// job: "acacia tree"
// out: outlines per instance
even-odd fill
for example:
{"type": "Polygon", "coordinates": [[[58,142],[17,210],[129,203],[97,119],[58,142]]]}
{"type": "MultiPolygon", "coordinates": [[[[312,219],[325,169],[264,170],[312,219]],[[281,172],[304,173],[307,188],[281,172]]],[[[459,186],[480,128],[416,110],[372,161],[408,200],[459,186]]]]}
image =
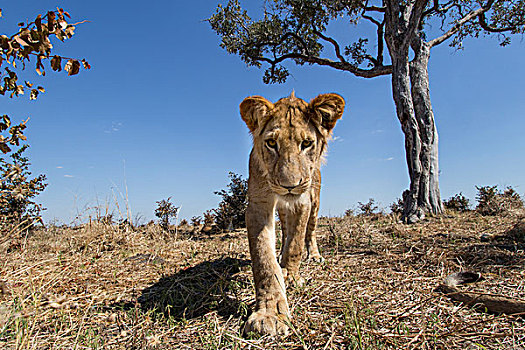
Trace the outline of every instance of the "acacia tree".
{"type": "Polygon", "coordinates": [[[249,66],[262,67],[263,63],[268,65],[262,78],[265,83],[283,83],[289,75],[288,69],[281,64],[288,59],[299,65],[307,64],[325,66],[351,73],[357,77],[370,78],[387,75],[391,76],[393,98],[398,118],[405,136],[405,148],[411,187],[404,193],[403,220],[408,223],[415,222],[424,217],[426,213],[440,214],[443,210],[438,181],[438,137],[429,92],[428,64],[431,48],[449,40],[452,47],[461,48],[464,38],[497,34],[502,46],[510,44],[509,34],[523,33],[525,20],[525,0],[402,0],[274,0],[265,2],[263,17],[257,20],[251,19],[237,0],[230,0],[226,6],[219,5],[215,14],[208,19],[212,28],[222,39],[220,46],[230,53],[237,54],[249,66]],[[343,19],[354,25],[374,25],[376,35],[371,38],[363,37],[346,45],[339,39],[328,34],[327,28],[330,21],[343,19]],[[432,34],[440,32],[430,40],[430,24],[434,24],[432,34]],[[385,50],[390,58],[385,59],[385,50]]]}
{"type": "MultiPolygon", "coordinates": [[[[88,70],[90,66],[86,60],[79,60],[58,55],[52,53],[53,46],[50,39],[53,35],[61,41],[71,38],[74,34],[75,26],[81,22],[73,24],[67,22],[71,16],[60,7],[55,11],[49,11],[43,16],[39,14],[33,22],[22,22],[18,24],[18,31],[9,35],[0,35],[0,95],[6,95],[11,98],[24,95],[26,90],[30,91],[29,98],[34,101],[45,89],[26,80],[20,84],[18,74],[33,60],[36,72],[45,77],[46,71],[44,64],[48,60],[51,69],[55,71],[62,71],[62,66],[69,76],[78,74],[81,66],[88,70]]],[[[41,175],[31,179],[30,175],[28,158],[22,156],[27,144],[19,148],[21,141],[27,140],[24,131],[27,126],[27,119],[14,125],[8,115],[1,115],[0,120],[0,153],[2,157],[0,161],[0,212],[2,216],[0,223],[0,228],[7,226],[6,220],[19,226],[20,221],[27,222],[27,228],[40,219],[39,213],[41,207],[32,201],[33,197],[39,194],[45,187],[45,176],[41,175]]],[[[3,12],[0,8],[0,18],[3,12]]]]}

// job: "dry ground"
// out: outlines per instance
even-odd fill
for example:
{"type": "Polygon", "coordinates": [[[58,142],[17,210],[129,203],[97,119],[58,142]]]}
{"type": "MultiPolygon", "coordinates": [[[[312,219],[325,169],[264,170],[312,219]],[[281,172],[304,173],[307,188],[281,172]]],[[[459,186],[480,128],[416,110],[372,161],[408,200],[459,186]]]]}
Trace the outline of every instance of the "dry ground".
{"type": "Polygon", "coordinates": [[[431,219],[411,226],[402,225],[392,216],[321,218],[319,227],[320,245],[326,261],[322,263],[306,263],[301,267],[307,282],[302,288],[288,291],[293,315],[293,334],[286,339],[244,338],[241,334],[242,326],[253,304],[254,295],[246,235],[243,231],[209,236],[198,233],[167,235],[154,226],[137,229],[99,224],[87,225],[75,229],[51,227],[20,238],[0,239],[0,349],[264,349],[273,348],[302,349],[525,349],[525,320],[522,315],[495,315],[455,302],[434,289],[450,273],[465,270],[480,272],[485,279],[462,289],[525,300],[525,255],[524,232],[513,228],[521,219],[517,217],[483,217],[473,213],[431,219]]]}

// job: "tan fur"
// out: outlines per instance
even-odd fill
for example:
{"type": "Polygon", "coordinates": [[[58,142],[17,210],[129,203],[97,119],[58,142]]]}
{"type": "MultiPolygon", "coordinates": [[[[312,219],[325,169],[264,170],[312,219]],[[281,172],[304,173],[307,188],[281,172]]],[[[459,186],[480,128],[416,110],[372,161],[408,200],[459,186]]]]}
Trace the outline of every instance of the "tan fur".
{"type": "Polygon", "coordinates": [[[253,145],[249,165],[248,198],[249,202],[246,215],[246,220],[256,293],[256,301],[255,310],[246,323],[245,332],[255,332],[260,334],[287,335],[290,317],[285,288],[285,280],[300,283],[299,269],[304,246],[306,245],[308,257],[321,259],[316,241],[315,232],[321,182],[320,166],[327,142],[337,121],[342,115],[345,105],[343,98],[336,94],[321,94],[309,103],[295,97],[293,93],[290,97],[284,98],[274,104],[259,96],[248,97],[240,105],[241,115],[253,136],[253,145]],[[280,265],[275,251],[275,210],[279,213],[283,234],[283,239],[280,265]]]}

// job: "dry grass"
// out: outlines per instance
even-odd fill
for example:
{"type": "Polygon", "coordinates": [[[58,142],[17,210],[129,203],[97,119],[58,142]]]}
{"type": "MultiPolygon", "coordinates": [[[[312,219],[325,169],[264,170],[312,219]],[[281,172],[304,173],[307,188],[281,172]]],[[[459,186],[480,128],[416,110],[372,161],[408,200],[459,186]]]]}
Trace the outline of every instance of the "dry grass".
{"type": "Polygon", "coordinates": [[[4,242],[0,249],[0,349],[266,349],[270,348],[309,349],[525,349],[525,321],[521,316],[493,315],[454,302],[433,290],[448,274],[462,270],[480,272],[486,280],[461,289],[525,299],[525,245],[517,217],[482,217],[472,212],[451,217],[435,218],[416,225],[406,226],[389,216],[320,219],[319,231],[321,247],[326,261],[320,264],[304,263],[302,270],[307,281],[303,288],[288,291],[293,314],[293,334],[285,339],[246,339],[241,336],[242,326],[253,304],[254,296],[245,232],[209,236],[195,233],[180,234],[176,240],[154,226],[134,230],[124,227],[95,224],[74,229],[54,227],[4,242]]]}

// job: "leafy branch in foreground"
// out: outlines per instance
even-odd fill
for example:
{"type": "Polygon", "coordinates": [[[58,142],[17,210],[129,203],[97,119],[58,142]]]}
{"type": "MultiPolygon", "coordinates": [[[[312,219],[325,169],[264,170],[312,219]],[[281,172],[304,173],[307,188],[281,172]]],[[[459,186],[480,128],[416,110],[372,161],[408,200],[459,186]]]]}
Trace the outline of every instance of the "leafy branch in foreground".
{"type": "MultiPolygon", "coordinates": [[[[45,89],[26,80],[20,84],[18,73],[26,69],[26,65],[33,59],[36,72],[44,77],[46,73],[44,62],[48,61],[52,70],[61,72],[62,68],[71,76],[78,74],[81,66],[87,69],[91,68],[89,64],[85,59],[79,60],[58,55],[52,53],[53,46],[50,39],[53,35],[61,41],[71,38],[74,34],[75,26],[81,22],[72,24],[68,23],[71,14],[58,7],[56,11],[48,11],[44,16],[38,15],[34,21],[26,23],[22,22],[18,24],[19,28],[17,32],[11,35],[0,34],[0,95],[7,95],[11,98],[25,94],[26,89],[30,89],[29,100],[35,100],[45,89]]],[[[27,126],[28,119],[14,125],[8,115],[1,115],[0,120],[0,151],[2,155],[0,159],[0,231],[9,233],[21,232],[32,227],[35,222],[42,222],[40,214],[42,206],[34,202],[33,198],[43,191],[47,185],[45,181],[45,174],[32,178],[29,169],[29,159],[22,154],[29,146],[25,145],[20,147],[22,141],[27,141],[24,131],[27,126]]],[[[0,18],[3,12],[0,8],[0,18]]]]}
{"type": "MultiPolygon", "coordinates": [[[[10,98],[25,94],[26,89],[30,89],[30,99],[35,100],[39,94],[45,92],[44,86],[36,86],[27,80],[20,84],[17,71],[25,70],[26,64],[31,62],[32,57],[35,62],[35,70],[40,75],[45,76],[46,72],[44,62],[48,60],[52,70],[57,71],[65,70],[69,76],[78,74],[81,66],[87,69],[92,68],[85,59],[80,60],[59,55],[52,54],[53,45],[51,43],[50,37],[54,36],[61,41],[71,38],[77,25],[86,21],[71,24],[67,22],[71,15],[60,7],[55,11],[49,11],[43,16],[39,14],[34,21],[26,23],[22,22],[18,24],[19,28],[18,32],[9,36],[4,34],[0,35],[0,95],[8,94],[10,98]]],[[[0,151],[5,154],[11,151],[11,146],[19,146],[20,140],[26,141],[23,131],[26,127],[27,120],[13,126],[8,115],[3,115],[0,121],[0,151]]],[[[0,8],[0,17],[2,12],[0,8]]]]}

